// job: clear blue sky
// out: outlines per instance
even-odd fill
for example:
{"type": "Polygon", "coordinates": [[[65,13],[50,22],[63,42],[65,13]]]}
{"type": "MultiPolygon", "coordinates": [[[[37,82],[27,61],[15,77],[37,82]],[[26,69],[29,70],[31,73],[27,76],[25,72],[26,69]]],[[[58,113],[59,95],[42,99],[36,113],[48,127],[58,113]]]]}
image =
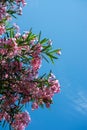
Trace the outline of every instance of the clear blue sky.
{"type": "Polygon", "coordinates": [[[20,26],[21,27],[21,31],[30,29],[32,27],[34,33],[39,33],[40,29],[42,32],[42,37],[52,38],[53,42],[53,46],[56,48],[62,48],[62,54],[58,61],[55,62],[55,65],[48,64],[46,63],[42,66],[41,71],[43,73],[48,71],[49,73],[50,68],[52,69],[56,76],[59,80],[61,84],[61,92],[60,94],[55,96],[54,99],[54,104],[52,105],[50,110],[46,109],[41,109],[33,111],[34,112],[30,111],[30,114],[32,119],[31,124],[25,129],[28,130],[87,130],[87,0],[26,0],[29,1],[27,5],[23,10],[23,16],[19,17],[17,22],[20,26]]]}

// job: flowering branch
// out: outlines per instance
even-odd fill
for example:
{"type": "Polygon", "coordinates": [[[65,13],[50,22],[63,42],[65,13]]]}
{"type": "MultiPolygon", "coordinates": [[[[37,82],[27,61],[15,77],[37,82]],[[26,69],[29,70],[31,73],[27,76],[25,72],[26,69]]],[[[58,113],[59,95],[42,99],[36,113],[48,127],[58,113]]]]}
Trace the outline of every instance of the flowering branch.
{"type": "Polygon", "coordinates": [[[51,40],[45,38],[41,40],[41,31],[38,36],[34,34],[33,35],[32,30],[24,32],[22,35],[19,30],[20,30],[18,25],[14,24],[12,25],[8,25],[9,21],[12,17],[16,17],[16,14],[22,15],[22,7],[26,4],[25,0],[1,0],[0,3],[0,120],[3,124],[4,126],[5,121],[9,123],[11,129],[18,130],[24,130],[30,121],[31,120],[28,112],[23,112],[23,107],[26,103],[31,102],[31,109],[34,110],[40,107],[44,107],[45,105],[48,109],[53,102],[53,96],[60,91],[60,86],[59,82],[56,78],[51,71],[48,75],[46,74],[41,75],[43,76],[39,76],[39,70],[40,70],[43,58],[48,62],[49,62],[49,58],[54,64],[54,59],[58,59],[58,55],[62,54],[61,53],[61,49],[59,49],[53,50],[51,40]]]}

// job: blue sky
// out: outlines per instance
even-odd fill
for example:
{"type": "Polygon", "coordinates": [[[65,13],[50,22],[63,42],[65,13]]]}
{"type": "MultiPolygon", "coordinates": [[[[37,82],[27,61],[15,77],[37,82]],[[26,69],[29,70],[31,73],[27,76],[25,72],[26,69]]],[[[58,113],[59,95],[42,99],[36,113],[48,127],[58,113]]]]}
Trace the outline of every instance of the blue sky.
{"type": "Polygon", "coordinates": [[[33,32],[38,34],[41,29],[42,33],[42,38],[45,37],[52,39],[54,48],[62,48],[62,54],[58,61],[55,61],[55,65],[44,63],[41,69],[42,73],[46,72],[52,69],[54,73],[59,80],[61,84],[61,90],[60,94],[54,96],[54,103],[51,107],[49,111],[49,109],[41,109],[33,111],[34,112],[30,111],[30,114],[32,119],[31,124],[25,129],[28,130],[87,130],[87,76],[87,24],[87,0],[31,0],[27,1],[27,5],[23,10],[23,15],[20,17],[18,17],[17,24],[19,24],[21,28],[21,31],[29,30],[32,26],[33,32]]]}
{"type": "Polygon", "coordinates": [[[33,28],[33,32],[38,33],[41,29],[42,33],[42,37],[47,37],[52,39],[53,41],[53,46],[56,48],[62,48],[62,54],[58,61],[55,61],[55,65],[48,64],[48,66],[45,62],[42,67],[41,72],[49,72],[49,68],[51,68],[59,80],[61,84],[61,92],[60,94],[55,96],[54,99],[54,104],[52,105],[50,110],[44,109],[40,109],[34,112],[30,111],[32,121],[28,128],[25,130],[87,130],[87,76],[87,57],[86,59],[87,53],[87,0],[33,0],[29,0],[28,4],[24,9],[23,16],[19,18],[18,22],[21,26],[23,31],[24,30],[25,30],[32,27],[33,28]]]}
{"type": "Polygon", "coordinates": [[[17,24],[18,23],[21,27],[21,31],[26,30],[27,30],[32,27],[34,33],[39,33],[40,29],[42,32],[42,37],[46,37],[52,39],[54,48],[62,48],[62,54],[58,61],[55,61],[55,65],[44,63],[41,69],[42,74],[43,73],[49,71],[50,67],[52,69],[56,76],[59,80],[61,84],[61,92],[59,95],[55,95],[54,99],[54,103],[51,107],[50,110],[46,109],[40,109],[33,112],[31,110],[30,113],[32,120],[31,124],[25,129],[28,130],[87,130],[87,76],[87,57],[86,59],[87,53],[87,0],[33,0],[29,0],[28,4],[27,5],[24,9],[23,16],[18,18],[17,24]]]}

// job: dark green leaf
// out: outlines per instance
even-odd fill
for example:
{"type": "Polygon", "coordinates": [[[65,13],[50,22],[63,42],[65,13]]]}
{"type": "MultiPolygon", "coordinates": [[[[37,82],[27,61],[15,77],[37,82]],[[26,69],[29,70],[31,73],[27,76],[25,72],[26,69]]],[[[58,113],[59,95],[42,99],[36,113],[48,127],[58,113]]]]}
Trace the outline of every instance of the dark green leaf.
{"type": "Polygon", "coordinates": [[[43,59],[44,58],[46,61],[47,62],[49,63],[48,59],[43,55],[41,55],[43,59]]]}
{"type": "Polygon", "coordinates": [[[41,42],[40,40],[40,44],[44,44],[44,43],[48,42],[49,39],[44,38],[41,42]]]}
{"type": "Polygon", "coordinates": [[[42,52],[46,51],[47,49],[47,51],[51,49],[51,46],[47,45],[49,46],[43,46],[42,52]]]}
{"type": "Polygon", "coordinates": [[[38,42],[40,42],[41,36],[41,30],[38,36],[38,42]]]}

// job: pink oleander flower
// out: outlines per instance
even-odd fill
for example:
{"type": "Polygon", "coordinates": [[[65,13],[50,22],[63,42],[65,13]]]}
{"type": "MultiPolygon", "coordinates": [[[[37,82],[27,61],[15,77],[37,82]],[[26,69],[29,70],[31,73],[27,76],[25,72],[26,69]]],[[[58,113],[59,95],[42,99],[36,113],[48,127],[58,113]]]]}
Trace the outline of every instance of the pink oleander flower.
{"type": "Polygon", "coordinates": [[[0,113],[0,122],[3,118],[3,113],[0,113]]]}
{"type": "Polygon", "coordinates": [[[21,35],[18,31],[15,35],[15,37],[16,39],[20,37],[21,35]]]}
{"type": "Polygon", "coordinates": [[[0,5],[0,20],[1,20],[5,17],[6,13],[6,6],[4,4],[3,6],[1,2],[0,5]]]}
{"type": "Polygon", "coordinates": [[[46,107],[49,108],[50,108],[50,103],[48,103],[50,102],[46,103],[46,107]]]}
{"type": "Polygon", "coordinates": [[[4,121],[6,121],[11,125],[14,130],[25,130],[25,127],[30,123],[31,119],[28,112],[21,112],[22,110],[22,106],[27,104],[26,103],[32,102],[31,103],[31,109],[33,110],[37,109],[41,106],[45,105],[48,109],[52,103],[54,94],[58,93],[60,90],[60,85],[58,80],[56,80],[56,78],[51,72],[48,76],[43,75],[41,78],[39,75],[39,70],[41,66],[42,60],[42,58],[46,59],[44,55],[46,55],[51,58],[50,56],[54,55],[56,52],[58,55],[62,54],[60,50],[53,51],[51,47],[53,41],[49,40],[43,39],[41,43],[40,36],[41,35],[36,35],[31,32],[33,31],[27,31],[22,34],[19,33],[19,26],[15,23],[12,27],[5,23],[7,23],[12,18],[12,14],[14,17],[16,13],[17,14],[21,15],[22,13],[22,7],[26,4],[25,0],[1,0],[0,3],[0,55],[0,81],[1,85],[0,98],[0,121],[6,120],[4,121]]]}
{"type": "Polygon", "coordinates": [[[26,110],[26,112],[20,113],[14,115],[14,122],[13,120],[12,127],[16,130],[25,130],[25,128],[28,124],[29,122],[30,124],[31,119],[29,114],[26,110]]]}
{"type": "Polygon", "coordinates": [[[4,114],[4,119],[9,122],[10,122],[10,116],[6,111],[4,114]]]}
{"type": "Polygon", "coordinates": [[[0,35],[4,34],[6,31],[5,26],[4,25],[0,25],[0,35]]]}
{"type": "Polygon", "coordinates": [[[16,30],[18,33],[20,30],[19,26],[15,23],[14,22],[13,26],[16,30]]]}
{"type": "Polygon", "coordinates": [[[32,110],[38,109],[38,105],[35,101],[32,105],[32,110]]]}
{"type": "Polygon", "coordinates": [[[39,43],[35,45],[33,49],[32,56],[34,57],[38,57],[38,54],[39,56],[43,48],[41,44],[39,43]]]}
{"type": "Polygon", "coordinates": [[[58,50],[57,54],[60,55],[62,54],[61,51],[62,50],[58,50]]]}
{"type": "Polygon", "coordinates": [[[21,1],[24,7],[27,3],[26,4],[25,0],[21,0],[21,1]]]}
{"type": "Polygon", "coordinates": [[[31,64],[33,71],[35,71],[39,69],[40,69],[41,65],[41,61],[42,61],[40,57],[36,57],[31,60],[31,64]]]}
{"type": "Polygon", "coordinates": [[[51,84],[51,90],[54,92],[52,93],[56,93],[60,92],[60,85],[58,80],[55,80],[50,82],[51,84]]]}
{"type": "Polygon", "coordinates": [[[27,3],[26,4],[25,0],[16,0],[17,3],[23,2],[22,3],[24,7],[27,3]]]}

